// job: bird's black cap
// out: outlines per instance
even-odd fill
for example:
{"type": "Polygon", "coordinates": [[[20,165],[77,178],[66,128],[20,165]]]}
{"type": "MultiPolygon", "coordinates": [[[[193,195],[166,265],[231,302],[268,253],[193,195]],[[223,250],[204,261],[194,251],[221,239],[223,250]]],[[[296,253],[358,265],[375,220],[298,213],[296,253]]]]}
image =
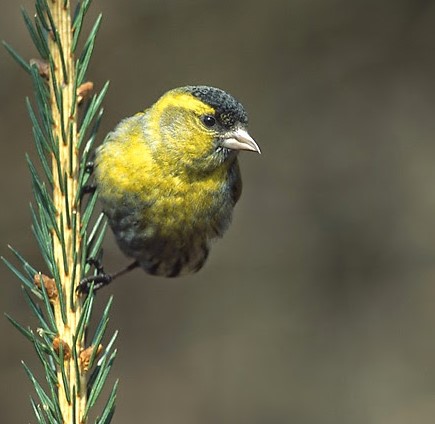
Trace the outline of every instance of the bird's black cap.
{"type": "Polygon", "coordinates": [[[247,124],[248,120],[248,116],[241,103],[234,98],[234,97],[222,90],[217,88],[206,86],[188,86],[183,89],[212,107],[216,110],[216,117],[221,124],[222,125],[227,128],[232,128],[237,123],[247,124]]]}

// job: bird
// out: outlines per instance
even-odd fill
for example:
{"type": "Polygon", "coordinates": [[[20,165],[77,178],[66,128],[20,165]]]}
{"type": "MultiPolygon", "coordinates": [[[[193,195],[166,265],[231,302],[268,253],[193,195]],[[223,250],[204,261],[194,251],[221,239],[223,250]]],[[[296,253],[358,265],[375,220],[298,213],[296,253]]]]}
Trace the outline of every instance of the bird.
{"type": "Polygon", "coordinates": [[[137,267],[141,267],[148,274],[166,277],[175,277],[194,273],[200,270],[206,262],[212,241],[221,237],[229,227],[234,207],[241,195],[242,183],[237,154],[241,151],[261,152],[259,146],[247,131],[248,116],[242,104],[231,95],[218,88],[202,85],[180,87],[167,91],[149,108],[123,120],[108,134],[103,143],[96,151],[94,165],[96,188],[109,224],[121,251],[134,262],[115,274],[103,274],[84,278],[79,286],[79,291],[88,291],[92,282],[95,290],[110,283],[115,278],[137,267]]]}

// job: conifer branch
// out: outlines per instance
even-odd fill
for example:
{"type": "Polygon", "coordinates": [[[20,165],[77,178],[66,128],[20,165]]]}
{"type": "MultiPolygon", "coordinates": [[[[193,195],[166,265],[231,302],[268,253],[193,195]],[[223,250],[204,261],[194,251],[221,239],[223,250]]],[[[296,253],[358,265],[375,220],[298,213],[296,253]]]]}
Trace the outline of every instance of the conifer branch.
{"type": "MultiPolygon", "coordinates": [[[[86,168],[92,151],[102,114],[101,104],[107,89],[107,84],[89,100],[79,120],[79,107],[92,90],[93,84],[84,80],[95,42],[96,35],[101,22],[101,15],[97,20],[86,41],[81,54],[76,56],[83,21],[91,2],[87,0],[78,3],[72,15],[70,0],[35,0],[36,13],[33,21],[23,9],[24,22],[39,54],[39,59],[25,60],[7,43],[3,43],[11,55],[32,78],[35,95],[35,106],[28,98],[26,103],[32,125],[39,162],[38,166],[27,156],[35,201],[31,209],[34,233],[50,276],[45,275],[27,262],[15,249],[11,250],[20,266],[16,266],[7,259],[2,260],[21,282],[25,299],[39,323],[38,329],[23,326],[7,314],[9,320],[33,345],[46,375],[45,384],[40,383],[27,365],[22,364],[33,385],[38,400],[32,400],[32,406],[38,422],[78,424],[86,423],[90,413],[101,393],[116,355],[113,345],[116,338],[116,332],[104,350],[102,344],[107,326],[111,300],[104,311],[90,344],[85,340],[94,302],[92,291],[86,299],[79,297],[74,289],[90,269],[87,258],[101,258],[101,246],[106,228],[106,221],[102,213],[96,220],[92,219],[97,193],[93,193],[83,202],[81,193],[91,177],[86,168]]],[[[117,383],[115,384],[97,423],[109,423],[114,413],[117,383]]]]}
{"type": "MultiPolygon", "coordinates": [[[[53,252],[55,264],[58,269],[63,300],[53,303],[59,338],[66,347],[72,346],[79,352],[85,349],[83,334],[79,339],[75,339],[74,333],[82,311],[82,305],[75,294],[74,289],[78,283],[81,275],[81,266],[72,250],[72,246],[81,246],[82,241],[79,232],[73,232],[72,215],[76,224],[81,222],[80,211],[75,203],[75,199],[78,192],[78,175],[77,126],[75,74],[72,52],[72,28],[69,8],[64,7],[64,3],[58,0],[48,4],[47,14],[51,23],[51,32],[48,38],[48,47],[51,59],[49,77],[50,99],[53,122],[52,126],[53,138],[57,141],[58,157],[52,154],[53,181],[60,182],[53,187],[53,204],[56,211],[56,224],[62,233],[62,237],[53,237],[53,252]]],[[[74,364],[75,358],[71,355],[66,356],[63,350],[64,367],[58,367],[57,374],[59,385],[58,395],[60,408],[65,422],[73,422],[70,387],[77,383],[74,415],[81,421],[86,404],[86,375],[74,364]]]]}

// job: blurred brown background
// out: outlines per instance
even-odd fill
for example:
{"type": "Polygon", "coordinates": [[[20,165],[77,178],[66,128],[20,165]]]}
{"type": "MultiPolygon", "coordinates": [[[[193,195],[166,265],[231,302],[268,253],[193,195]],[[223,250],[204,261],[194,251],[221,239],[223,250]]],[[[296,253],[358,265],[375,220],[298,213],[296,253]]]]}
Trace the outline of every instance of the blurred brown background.
{"type": "MultiPolygon", "coordinates": [[[[111,80],[101,138],[122,118],[148,106],[167,89],[185,84],[208,84],[224,88],[244,102],[250,114],[250,131],[262,148],[263,156],[243,154],[244,192],[229,233],[214,247],[208,265],[197,275],[172,281],[152,278],[137,270],[101,293],[96,300],[101,307],[112,292],[115,296],[110,330],[120,329],[119,354],[113,375],[121,380],[115,421],[169,424],[285,424],[368,424],[434,423],[435,409],[435,2],[423,0],[360,0],[180,1],[170,0],[135,1],[95,0],[91,16],[102,10],[104,19],[88,77],[100,88],[106,79],[111,80]]],[[[31,93],[31,82],[4,52],[0,51],[1,198],[0,253],[10,257],[6,244],[14,244],[34,265],[43,266],[30,231],[30,183],[23,152],[35,155],[23,98],[31,93]]],[[[6,423],[34,422],[28,398],[32,388],[20,364],[21,359],[39,370],[32,348],[7,322],[0,319],[0,421],[6,423]]],[[[35,57],[15,0],[4,0],[0,20],[0,37],[9,41],[27,58],[35,57]]],[[[24,303],[17,281],[3,268],[0,290],[0,311],[7,311],[24,324],[34,324],[24,303]]],[[[108,235],[105,245],[106,267],[113,271],[127,262],[108,235]]],[[[32,1],[21,2],[32,12],[32,1]]]]}

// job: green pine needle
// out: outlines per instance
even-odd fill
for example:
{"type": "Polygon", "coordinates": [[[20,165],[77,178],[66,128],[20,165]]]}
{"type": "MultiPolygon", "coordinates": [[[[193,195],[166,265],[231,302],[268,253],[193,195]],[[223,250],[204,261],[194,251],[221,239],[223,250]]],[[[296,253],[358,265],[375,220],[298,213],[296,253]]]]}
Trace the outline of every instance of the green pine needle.
{"type": "Polygon", "coordinates": [[[92,55],[95,43],[97,33],[101,24],[102,18],[102,14],[99,15],[90,33],[86,42],[82,53],[79,60],[80,65],[78,70],[77,79],[78,85],[82,84],[92,55]]]}
{"type": "Polygon", "coordinates": [[[44,331],[51,333],[57,333],[57,327],[56,323],[51,320],[48,323],[40,306],[36,303],[25,288],[23,288],[24,298],[34,315],[38,320],[41,327],[44,331]]]}
{"type": "Polygon", "coordinates": [[[50,32],[51,29],[46,19],[46,4],[45,2],[40,0],[36,0],[35,5],[36,12],[37,16],[40,20],[43,27],[47,33],[50,32]]]}
{"type": "Polygon", "coordinates": [[[97,424],[109,424],[111,421],[114,414],[115,408],[115,404],[117,391],[119,380],[116,380],[116,381],[111,392],[103,411],[101,418],[97,420],[97,424]]]}
{"type": "Polygon", "coordinates": [[[25,338],[26,338],[30,341],[33,341],[33,336],[31,330],[28,328],[26,328],[20,324],[9,315],[10,314],[5,313],[6,318],[7,318],[12,325],[22,334],[23,334],[25,338]]]}
{"type": "Polygon", "coordinates": [[[79,131],[79,135],[78,146],[81,146],[86,134],[88,128],[90,124],[94,119],[100,109],[101,104],[106,94],[109,87],[109,82],[106,82],[99,94],[96,96],[94,95],[86,113],[84,117],[79,131]]]}
{"type": "Polygon", "coordinates": [[[3,41],[1,42],[9,53],[20,66],[28,73],[30,73],[30,67],[29,63],[24,60],[7,42],[3,41]]]}
{"type": "Polygon", "coordinates": [[[26,365],[24,361],[22,361],[22,364],[24,368],[27,375],[31,381],[40,400],[44,407],[44,409],[47,408],[53,412],[54,412],[54,405],[52,401],[48,395],[45,392],[40,384],[37,380],[32,372],[28,366],[26,365]]]}

